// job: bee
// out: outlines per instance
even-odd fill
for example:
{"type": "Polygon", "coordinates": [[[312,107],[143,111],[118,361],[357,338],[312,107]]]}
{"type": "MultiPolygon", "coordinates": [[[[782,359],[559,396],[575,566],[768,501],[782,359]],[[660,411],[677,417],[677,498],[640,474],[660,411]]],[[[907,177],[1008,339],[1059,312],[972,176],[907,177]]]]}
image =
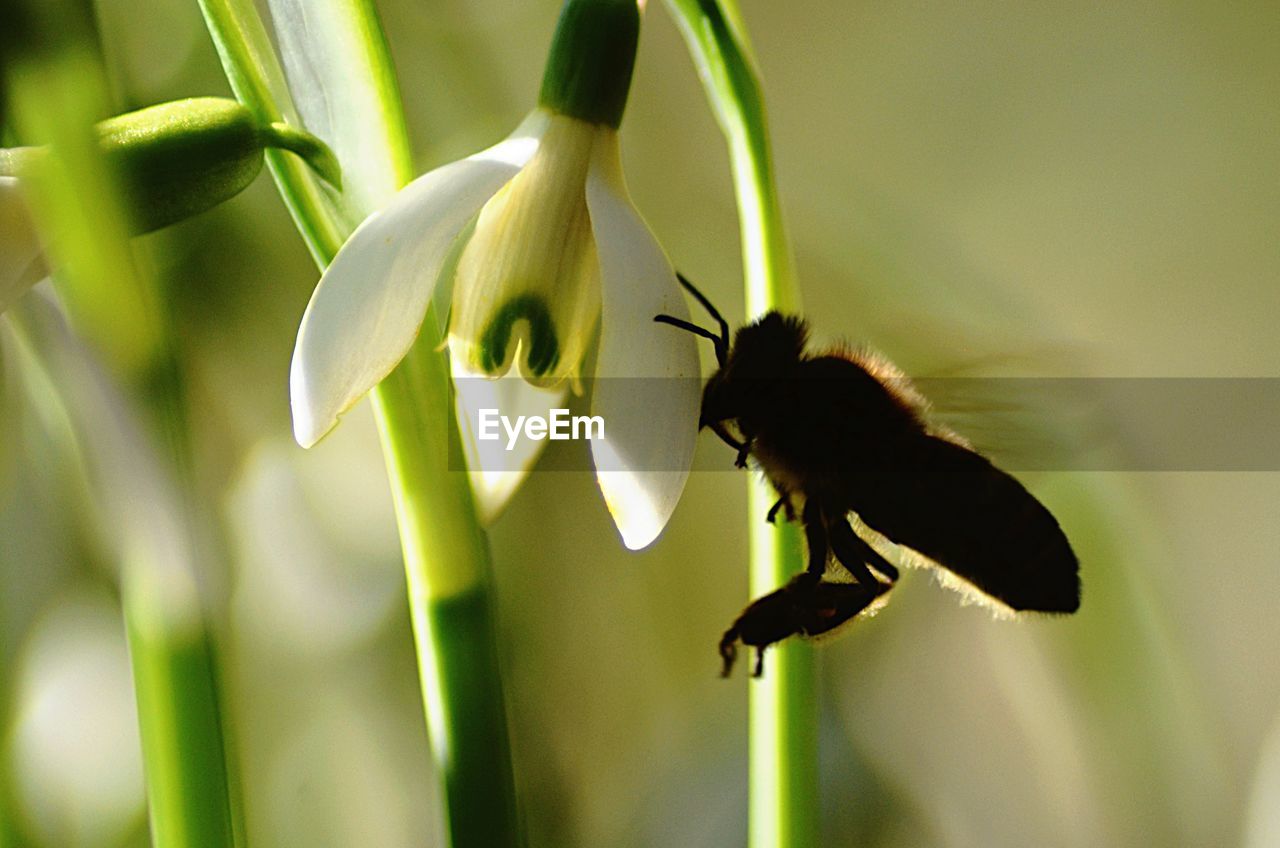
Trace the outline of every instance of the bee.
{"type": "Polygon", "coordinates": [[[871,544],[885,538],[905,550],[907,559],[936,567],[943,581],[1000,612],[1075,613],[1080,603],[1079,563],[1056,519],[1023,485],[951,433],[927,423],[927,403],[894,365],[868,354],[840,348],[817,354],[808,351],[808,325],[802,318],[771,311],[730,336],[728,324],[708,299],[681,274],[678,280],[718,324],[719,333],[665,314],[654,318],[712,341],[719,366],[703,388],[699,422],[736,451],[735,465],[744,469],[752,458],[779,494],[766,519],[774,523],[779,512],[802,523],[808,551],[807,569],[778,590],[752,602],[726,632],[720,646],[724,677],[732,671],[738,641],[757,650],[755,676],[762,674],[764,649],[793,635],[812,637],[826,634],[885,601],[900,571],[871,544]],[[828,571],[832,553],[839,566],[828,571]]]}

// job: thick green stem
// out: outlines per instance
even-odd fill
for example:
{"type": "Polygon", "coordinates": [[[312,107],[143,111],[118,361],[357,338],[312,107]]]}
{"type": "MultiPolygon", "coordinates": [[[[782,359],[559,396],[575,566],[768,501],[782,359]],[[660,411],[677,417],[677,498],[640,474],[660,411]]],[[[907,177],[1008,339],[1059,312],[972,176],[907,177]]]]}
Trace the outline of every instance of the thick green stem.
{"type": "Polygon", "coordinates": [[[146,564],[127,573],[123,598],[147,778],[152,844],[158,848],[213,848],[238,844],[229,802],[233,789],[226,763],[226,748],[217,696],[219,676],[211,633],[197,614],[188,621],[177,620],[163,586],[147,585],[162,566],[146,564]]]}
{"type": "MultiPolygon", "coordinates": [[[[766,118],[760,84],[733,0],[667,0],[697,65],[728,144],[740,220],[748,320],[774,309],[795,312],[800,304],[772,168],[766,118]]],[[[751,848],[806,848],[817,845],[818,822],[816,674],[810,646],[790,640],[775,649],[762,680],[755,681],[750,688],[750,732],[749,835],[751,848]]],[[[754,598],[776,589],[804,567],[799,536],[794,523],[775,527],[764,520],[775,494],[761,481],[751,481],[748,516],[751,548],[750,589],[754,598]]]]}
{"type": "MultiPolygon", "coordinates": [[[[447,469],[448,455],[461,455],[456,428],[449,425],[449,374],[443,357],[422,341],[375,391],[373,397],[392,486],[404,552],[410,604],[428,731],[448,802],[448,828],[454,848],[499,848],[521,844],[496,639],[487,542],[477,523],[467,475],[447,469]],[[424,405],[423,398],[444,398],[444,405],[424,405]]],[[[436,326],[429,315],[423,329],[436,326]]]]}
{"type": "MultiPolygon", "coordinates": [[[[453,848],[504,848],[522,845],[517,808],[493,607],[490,555],[485,535],[477,519],[467,475],[448,466],[448,457],[462,455],[456,428],[448,425],[453,410],[447,358],[440,351],[436,319],[428,314],[417,343],[400,365],[371,392],[396,510],[403,554],[425,717],[432,751],[445,794],[447,828],[453,848]]],[[[324,255],[324,245],[313,245],[312,251],[324,255]]]]}
{"type": "MultiPolygon", "coordinates": [[[[449,467],[449,457],[461,455],[456,427],[450,427],[453,405],[447,357],[441,351],[436,319],[428,314],[413,350],[372,393],[399,524],[427,726],[446,799],[447,831],[454,848],[513,848],[521,843],[495,627],[489,548],[475,511],[467,474],[449,467]]],[[[328,59],[345,64],[340,80],[379,102],[380,126],[369,131],[363,155],[382,155],[382,163],[343,161],[344,190],[354,194],[363,169],[393,173],[400,185],[412,178],[405,127],[385,39],[371,4],[310,0],[309,17],[334,23],[332,30],[317,25],[312,32],[355,32],[359,36],[334,42],[328,59]]],[[[253,5],[245,0],[200,0],[206,20],[237,96],[262,120],[275,121],[293,110],[283,100],[279,69],[253,5]]],[[[306,170],[268,159],[272,173],[320,269],[326,268],[352,228],[306,170]]]]}
{"type": "Polygon", "coordinates": [[[163,462],[154,442],[87,349],[72,339],[58,311],[32,294],[11,308],[8,317],[68,413],[103,522],[118,539],[122,604],[130,651],[144,762],[152,844],[158,848],[223,848],[241,843],[235,792],[222,719],[216,645],[199,586],[190,520],[174,480],[179,474],[163,462]]]}

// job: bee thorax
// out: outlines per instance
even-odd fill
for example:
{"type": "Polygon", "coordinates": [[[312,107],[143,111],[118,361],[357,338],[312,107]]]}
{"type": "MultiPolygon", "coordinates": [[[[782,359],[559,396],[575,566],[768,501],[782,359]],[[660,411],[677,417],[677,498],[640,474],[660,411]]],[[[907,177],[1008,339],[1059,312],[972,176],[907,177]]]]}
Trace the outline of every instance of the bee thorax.
{"type": "Polygon", "coordinates": [[[780,493],[793,492],[802,493],[808,490],[809,475],[794,463],[789,461],[783,452],[777,450],[766,440],[758,439],[753,444],[752,455],[765,475],[780,493]]]}

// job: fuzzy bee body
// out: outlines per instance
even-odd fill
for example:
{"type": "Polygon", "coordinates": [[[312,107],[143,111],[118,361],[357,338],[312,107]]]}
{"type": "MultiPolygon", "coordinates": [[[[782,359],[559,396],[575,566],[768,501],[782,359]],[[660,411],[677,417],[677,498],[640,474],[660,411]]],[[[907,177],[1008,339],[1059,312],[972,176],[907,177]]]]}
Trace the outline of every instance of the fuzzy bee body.
{"type": "Polygon", "coordinates": [[[850,514],[874,532],[916,553],[999,610],[1071,613],[1079,607],[1078,562],[1061,528],[1048,510],[1017,481],[950,434],[929,428],[925,403],[903,375],[886,362],[850,351],[809,354],[805,321],[773,311],[738,331],[730,344],[726,322],[694,287],[680,279],[721,325],[720,336],[664,315],[657,318],[714,340],[720,365],[704,387],[700,422],[737,450],[739,467],[753,459],[781,496],[769,519],[781,508],[802,521],[809,550],[808,571],[746,608],[720,645],[727,675],[738,639],[762,652],[766,646],[794,634],[812,636],[829,622],[850,620],[886,593],[898,576],[897,568],[852,528],[850,514]],[[828,590],[824,578],[832,552],[861,590],[828,590]]]}

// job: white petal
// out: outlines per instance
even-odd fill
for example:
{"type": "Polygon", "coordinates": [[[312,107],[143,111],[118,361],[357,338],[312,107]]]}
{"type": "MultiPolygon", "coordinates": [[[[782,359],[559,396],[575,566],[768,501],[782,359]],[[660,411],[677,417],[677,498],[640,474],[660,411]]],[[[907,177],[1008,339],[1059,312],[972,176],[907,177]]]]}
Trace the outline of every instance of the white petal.
{"type": "Polygon", "coordinates": [[[17,179],[13,177],[0,177],[0,312],[4,311],[14,300],[47,274],[39,241],[17,179]]]}
{"type": "Polygon", "coordinates": [[[495,379],[467,371],[463,357],[450,355],[456,393],[456,411],[463,450],[481,522],[487,525],[496,520],[542,451],[547,441],[520,437],[508,451],[508,435],[501,425],[487,428],[486,434],[496,434],[497,438],[480,439],[480,416],[482,410],[494,410],[514,423],[520,415],[550,417],[550,410],[563,407],[567,387],[545,389],[534,386],[514,374],[495,379]]]}
{"type": "Polygon", "coordinates": [[[321,279],[308,306],[300,328],[291,368],[290,383],[295,439],[306,448],[312,445],[337,423],[337,418],[395,368],[415,340],[438,279],[455,239],[488,198],[519,171],[521,160],[536,151],[538,124],[534,115],[510,138],[491,149],[431,171],[405,187],[386,208],[366,219],[347,241],[321,279]]]}
{"type": "Polygon", "coordinates": [[[673,511],[686,482],[696,440],[700,392],[700,371],[694,336],[653,320],[658,313],[688,319],[686,304],[669,261],[629,199],[621,174],[616,138],[600,141],[587,183],[587,199],[601,267],[602,305],[600,349],[593,392],[593,412],[605,420],[605,438],[591,442],[602,494],[627,547],[634,550],[649,545],[661,531],[673,511]]]}

